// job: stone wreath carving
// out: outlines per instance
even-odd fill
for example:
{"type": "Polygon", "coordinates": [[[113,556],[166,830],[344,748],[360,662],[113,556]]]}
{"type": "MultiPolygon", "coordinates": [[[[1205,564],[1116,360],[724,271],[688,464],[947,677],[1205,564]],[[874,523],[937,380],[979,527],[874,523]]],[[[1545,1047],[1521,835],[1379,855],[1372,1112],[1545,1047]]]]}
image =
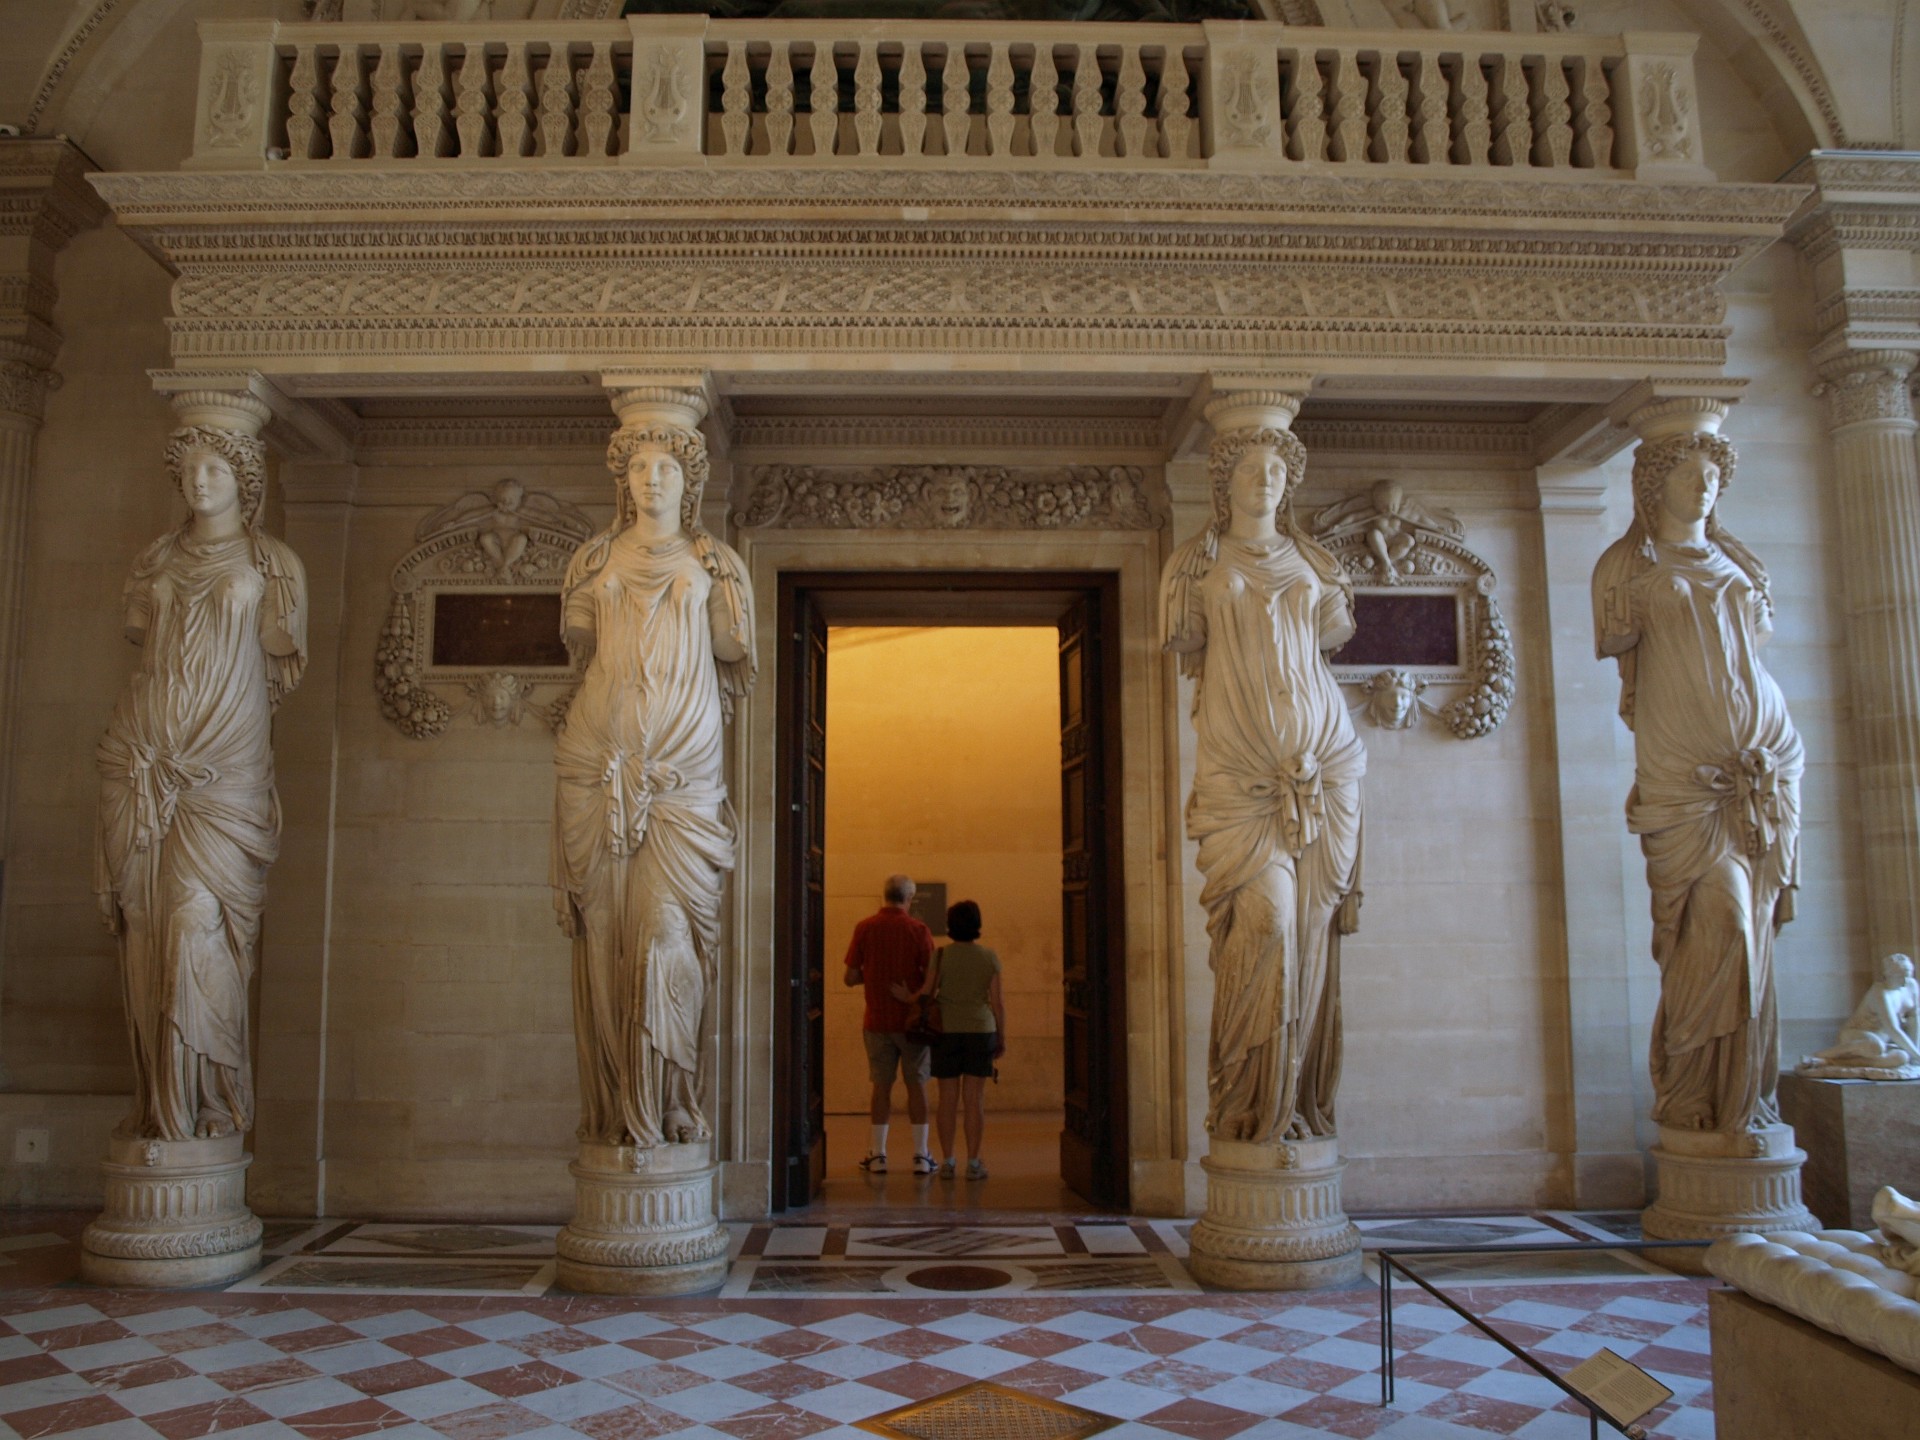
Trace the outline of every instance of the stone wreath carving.
{"type": "Polygon", "coordinates": [[[592,521],[574,506],[505,478],[487,491],[472,491],[424,519],[415,533],[416,544],[392,571],[392,601],[375,656],[374,683],[384,716],[407,736],[431,739],[463,715],[476,724],[505,729],[531,712],[551,730],[558,730],[579,676],[572,665],[517,667],[513,670],[434,663],[432,639],[433,608],[440,596],[460,592],[558,594],[570,556],[592,534],[592,521]]]}
{"type": "Polygon", "coordinates": [[[1491,733],[1505,718],[1513,699],[1515,670],[1511,637],[1494,594],[1497,580],[1490,566],[1462,543],[1465,528],[1450,511],[1420,504],[1395,481],[1382,480],[1360,495],[1321,509],[1311,517],[1309,529],[1340,561],[1358,593],[1453,593],[1462,616],[1459,666],[1408,665],[1376,671],[1335,663],[1336,679],[1359,688],[1364,697],[1358,706],[1377,727],[1411,729],[1424,715],[1438,716],[1457,739],[1475,739],[1491,733]],[[1465,685],[1465,692],[1441,706],[1423,698],[1431,686],[1465,685]]]}
{"type": "Polygon", "coordinates": [[[748,501],[734,519],[742,527],[854,529],[1154,529],[1161,523],[1148,500],[1141,467],[1080,465],[1047,468],[959,465],[819,467],[778,464],[753,467],[748,501]]]}

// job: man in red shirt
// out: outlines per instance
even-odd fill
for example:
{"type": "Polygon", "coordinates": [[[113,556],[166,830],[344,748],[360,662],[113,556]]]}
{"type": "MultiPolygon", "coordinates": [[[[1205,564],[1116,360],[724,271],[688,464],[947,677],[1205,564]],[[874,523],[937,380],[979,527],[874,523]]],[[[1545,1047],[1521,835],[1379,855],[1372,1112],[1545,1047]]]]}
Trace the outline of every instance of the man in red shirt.
{"type": "Polygon", "coordinates": [[[923,983],[932,951],[932,938],[927,926],[907,912],[916,887],[910,877],[897,873],[885,881],[882,908],[855,927],[845,961],[845,983],[849,986],[865,985],[863,1032],[872,1084],[870,1108],[871,1136],[868,1154],[860,1165],[872,1175],[887,1174],[886,1150],[891,1108],[891,1092],[896,1068],[905,1082],[909,1114],[914,1133],[914,1174],[932,1174],[937,1167],[930,1153],[925,1083],[929,1072],[929,1047],[908,1040],[905,1034],[912,1011],[911,1004],[893,997],[894,984],[916,992],[923,983]]]}

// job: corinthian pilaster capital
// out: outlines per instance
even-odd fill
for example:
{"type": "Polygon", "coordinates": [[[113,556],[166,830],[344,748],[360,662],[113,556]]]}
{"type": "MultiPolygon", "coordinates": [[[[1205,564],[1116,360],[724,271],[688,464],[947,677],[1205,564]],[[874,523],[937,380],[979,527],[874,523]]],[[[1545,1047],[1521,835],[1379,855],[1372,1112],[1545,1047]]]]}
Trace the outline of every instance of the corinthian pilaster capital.
{"type": "Polygon", "coordinates": [[[62,378],[57,371],[19,359],[0,360],[0,419],[37,426],[44,417],[45,400],[48,394],[60,387],[62,378]]]}
{"type": "Polygon", "coordinates": [[[1850,351],[1818,366],[1823,381],[1814,387],[1814,393],[1827,401],[1829,427],[1834,430],[1867,421],[1913,422],[1913,411],[1907,383],[1920,357],[1915,352],[1900,350],[1850,351]]]}

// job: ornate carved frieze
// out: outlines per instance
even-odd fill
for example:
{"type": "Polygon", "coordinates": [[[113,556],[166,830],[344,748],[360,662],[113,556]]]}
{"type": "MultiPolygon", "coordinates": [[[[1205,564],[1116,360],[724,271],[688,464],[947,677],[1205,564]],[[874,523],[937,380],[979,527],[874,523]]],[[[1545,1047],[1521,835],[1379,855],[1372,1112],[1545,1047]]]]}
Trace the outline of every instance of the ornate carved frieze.
{"type": "Polygon", "coordinates": [[[1161,523],[1148,502],[1142,469],[1135,466],[1062,466],[1045,469],[1000,466],[923,465],[858,468],[764,465],[750,470],[751,489],[744,508],[735,517],[736,523],[752,528],[893,529],[1153,529],[1161,523]]]}
{"type": "Polygon", "coordinates": [[[1144,451],[1163,456],[1168,443],[1161,420],[1144,417],[1035,416],[987,417],[967,415],[902,415],[795,414],[738,416],[731,430],[734,453],[750,450],[857,449],[902,451],[911,447],[947,453],[964,448],[1039,450],[1072,450],[1081,454],[1144,451]]]}
{"type": "Polygon", "coordinates": [[[1369,596],[1433,595],[1452,599],[1454,661],[1358,660],[1334,653],[1335,678],[1359,689],[1363,697],[1359,707],[1375,725],[1391,729],[1411,729],[1424,714],[1439,717],[1456,738],[1471,739],[1489,734],[1504,720],[1513,699],[1515,668],[1511,637],[1493,593],[1497,582],[1491,567],[1463,544],[1464,528],[1452,512],[1424,505],[1408,496],[1396,481],[1383,480],[1366,492],[1315,512],[1309,530],[1338,558],[1354,585],[1362,632],[1345,650],[1373,643],[1365,636],[1369,596]],[[1435,685],[1465,685],[1465,692],[1442,706],[1422,698],[1435,685]]]}
{"type": "Polygon", "coordinates": [[[384,716],[405,734],[422,740],[440,734],[459,716],[497,728],[518,724],[528,712],[557,730],[578,677],[574,664],[560,654],[520,663],[489,648],[503,644],[491,634],[516,620],[515,609],[551,607],[552,639],[558,641],[558,590],[572,553],[591,535],[592,522],[574,506],[505,479],[486,492],[471,492],[426,518],[416,530],[416,544],[392,571],[392,602],[375,658],[374,680],[384,716]],[[455,616],[453,608],[465,596],[491,603],[489,610],[455,616]],[[450,612],[436,631],[437,611],[444,604],[450,612]]]}

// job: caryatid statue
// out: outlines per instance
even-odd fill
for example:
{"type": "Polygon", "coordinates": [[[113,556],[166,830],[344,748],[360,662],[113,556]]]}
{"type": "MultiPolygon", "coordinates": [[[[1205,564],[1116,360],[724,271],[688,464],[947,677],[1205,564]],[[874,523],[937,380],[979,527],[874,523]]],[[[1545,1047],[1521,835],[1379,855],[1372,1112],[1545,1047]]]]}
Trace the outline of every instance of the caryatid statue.
{"type": "Polygon", "coordinates": [[[141,551],[123,593],[125,634],[142,652],[96,750],[100,795],[94,884],[107,927],[117,938],[133,1070],[132,1108],[113,1131],[102,1168],[105,1207],[81,1238],[80,1274],[94,1285],[183,1288],[223,1283],[248,1273],[260,1263],[262,1225],[245,1204],[245,1136],[255,1120],[248,990],[257,961],[268,869],[278,854],[281,826],[271,746],[273,712],[300,680],[306,663],[307,581],[293,550],[262,529],[266,455],[257,435],[271,411],[250,393],[187,391],[172,398],[183,424],[166,441],[166,468],[187,505],[186,519],[141,551]]]}
{"type": "Polygon", "coordinates": [[[705,1141],[711,1133],[702,1090],[710,1056],[705,1012],[715,985],[724,879],[734,865],[735,825],[723,774],[723,723],[754,678],[752,594],[741,558],[702,526],[699,508],[710,465],[694,409],[681,422],[624,425],[607,451],[616,486],[615,521],[575,553],[564,582],[564,635],[586,670],[558,738],[552,884],[561,927],[573,939],[574,1001],[584,1141],[644,1152],[663,1143],[705,1141]]]}
{"type": "Polygon", "coordinates": [[[240,1137],[252,1126],[254,1111],[248,989],[256,958],[268,868],[277,856],[281,824],[270,743],[272,713],[299,682],[306,662],[306,581],[299,558],[262,528],[266,454],[260,441],[247,433],[191,422],[167,439],[166,467],[188,506],[187,518],[140,553],[124,591],[125,634],[143,652],[96,751],[101,788],[95,887],[108,928],[118,937],[126,1014],[133,1052],[134,1105],[115,1133],[125,1139],[180,1141],[240,1137]]]}

